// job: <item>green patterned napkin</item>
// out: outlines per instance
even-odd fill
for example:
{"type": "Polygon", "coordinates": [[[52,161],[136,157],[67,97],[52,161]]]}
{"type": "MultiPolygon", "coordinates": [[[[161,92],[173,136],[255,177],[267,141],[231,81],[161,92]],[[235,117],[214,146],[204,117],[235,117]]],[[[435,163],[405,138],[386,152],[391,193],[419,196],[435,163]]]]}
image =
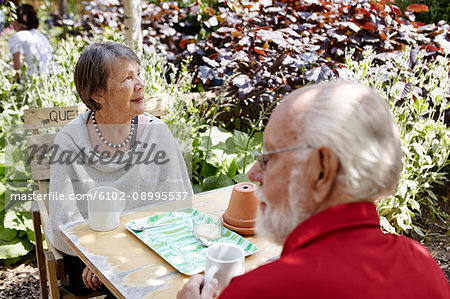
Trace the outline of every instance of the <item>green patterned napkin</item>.
{"type": "MultiPolygon", "coordinates": [[[[191,275],[203,272],[205,268],[205,253],[207,248],[198,241],[193,234],[192,227],[193,229],[192,218],[202,213],[194,209],[186,209],[182,211],[161,213],[151,216],[131,221],[125,224],[126,229],[137,237],[180,272],[187,275],[191,275]],[[130,227],[136,225],[143,225],[147,226],[164,224],[167,223],[173,223],[173,225],[146,229],[141,232],[135,232],[130,227]]],[[[224,227],[222,229],[222,237],[212,242],[224,242],[236,244],[244,249],[246,256],[250,255],[257,251],[257,247],[253,244],[238,234],[224,227]]]]}

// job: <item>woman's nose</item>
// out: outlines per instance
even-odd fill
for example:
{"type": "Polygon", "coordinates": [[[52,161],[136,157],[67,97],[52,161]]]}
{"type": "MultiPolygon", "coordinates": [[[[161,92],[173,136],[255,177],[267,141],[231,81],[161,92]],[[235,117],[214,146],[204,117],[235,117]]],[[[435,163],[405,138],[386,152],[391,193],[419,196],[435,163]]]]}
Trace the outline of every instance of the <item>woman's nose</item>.
{"type": "Polygon", "coordinates": [[[260,183],[260,186],[264,185],[263,184],[263,172],[258,162],[255,162],[251,168],[248,172],[247,175],[250,180],[255,181],[260,183]]]}
{"type": "Polygon", "coordinates": [[[135,86],[135,90],[138,91],[142,89],[145,89],[145,85],[142,79],[139,76],[137,84],[135,86]]]}

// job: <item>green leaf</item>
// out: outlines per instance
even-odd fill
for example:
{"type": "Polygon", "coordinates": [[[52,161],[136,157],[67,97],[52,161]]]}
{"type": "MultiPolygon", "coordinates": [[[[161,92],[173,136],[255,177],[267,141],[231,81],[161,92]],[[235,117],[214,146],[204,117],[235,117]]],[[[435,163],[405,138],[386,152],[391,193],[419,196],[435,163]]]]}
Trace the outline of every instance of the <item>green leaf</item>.
{"type": "Polygon", "coordinates": [[[423,237],[425,236],[424,232],[417,226],[415,225],[411,226],[413,227],[413,229],[419,236],[423,237]]]}
{"type": "Polygon", "coordinates": [[[420,213],[421,212],[420,205],[416,200],[411,199],[409,202],[411,207],[411,209],[413,209],[420,213]]]}
{"type": "Polygon", "coordinates": [[[5,210],[5,203],[6,195],[5,197],[6,188],[4,183],[0,182],[0,212],[5,210]]]}
{"type": "Polygon", "coordinates": [[[437,202],[439,202],[438,198],[436,196],[433,191],[432,191],[428,189],[424,190],[427,192],[429,196],[437,202]]]}
{"type": "Polygon", "coordinates": [[[232,185],[234,185],[234,182],[227,176],[223,174],[218,175],[220,176],[213,176],[205,178],[204,182],[203,183],[203,191],[206,191],[215,189],[232,185]]]}
{"type": "Polygon", "coordinates": [[[210,146],[211,148],[212,142],[211,137],[210,137],[206,135],[201,135],[199,139],[198,149],[201,150],[206,153],[207,151],[208,153],[210,146]]]}
{"type": "Polygon", "coordinates": [[[233,179],[231,178],[235,177],[237,170],[238,172],[238,168],[235,157],[231,162],[226,171],[226,175],[230,178],[233,179]]]}
{"type": "Polygon", "coordinates": [[[194,195],[195,194],[199,193],[203,191],[203,188],[199,185],[194,185],[193,188],[194,195]]]}
{"type": "Polygon", "coordinates": [[[0,262],[7,266],[10,265],[18,263],[20,261],[24,262],[28,261],[32,262],[36,261],[36,255],[34,250],[31,250],[25,255],[18,257],[15,258],[5,259],[0,260],[0,262]]]}
{"type": "Polygon", "coordinates": [[[243,182],[251,182],[251,181],[248,177],[246,173],[241,173],[243,174],[239,174],[234,177],[233,180],[238,183],[243,182]]]}
{"type": "Polygon", "coordinates": [[[249,137],[244,133],[240,131],[236,130],[235,131],[233,137],[233,141],[236,148],[240,151],[244,151],[244,152],[248,150],[247,148],[247,144],[249,141],[249,137]]]}
{"type": "MultiPolygon", "coordinates": [[[[27,229],[26,232],[28,240],[34,244],[35,244],[35,241],[34,230],[27,229]]],[[[44,238],[43,234],[42,237],[43,238],[44,238]]]]}
{"type": "Polygon", "coordinates": [[[13,258],[5,259],[0,260],[1,263],[7,266],[15,264],[19,262],[22,258],[22,256],[17,257],[13,258]]]}
{"type": "Polygon", "coordinates": [[[14,240],[16,237],[18,233],[16,230],[3,227],[3,225],[1,225],[0,228],[0,241],[10,242],[14,240]]]}
{"type": "Polygon", "coordinates": [[[389,222],[385,217],[380,217],[380,224],[383,229],[388,232],[391,233],[395,234],[396,233],[395,229],[389,222]]]}
{"type": "Polygon", "coordinates": [[[411,219],[410,217],[406,212],[399,214],[396,216],[396,220],[397,224],[403,231],[407,231],[412,228],[411,223],[411,219]]]}
{"type": "Polygon", "coordinates": [[[7,211],[5,216],[4,223],[5,228],[8,228],[18,230],[26,231],[27,229],[32,230],[33,230],[33,225],[30,213],[28,212],[15,212],[15,211],[11,209],[7,211]]]}
{"type": "Polygon", "coordinates": [[[251,144],[250,148],[252,148],[261,147],[263,143],[263,132],[255,132],[252,137],[251,139],[250,146],[251,144]]]}
{"type": "MultiPolygon", "coordinates": [[[[221,150],[227,153],[228,149],[226,142],[220,141],[220,142],[212,147],[215,149],[221,150]]],[[[231,138],[227,139],[227,142],[229,139],[231,138]]]]}
{"type": "Polygon", "coordinates": [[[416,142],[412,144],[414,148],[419,155],[419,156],[423,156],[425,154],[425,150],[422,145],[416,142]]]}
{"type": "Polygon", "coordinates": [[[212,165],[217,168],[220,169],[222,168],[223,160],[223,152],[220,150],[211,149],[209,153],[207,159],[206,157],[206,162],[211,165],[212,165]]]}
{"type": "Polygon", "coordinates": [[[405,198],[406,197],[406,193],[408,189],[406,183],[407,182],[401,181],[400,182],[398,186],[397,191],[397,192],[401,198],[405,198]]]}
{"type": "Polygon", "coordinates": [[[201,176],[204,177],[215,176],[218,172],[218,167],[216,167],[208,163],[205,163],[201,170],[201,176]]]}
{"type": "Polygon", "coordinates": [[[0,241],[0,259],[7,259],[14,258],[26,255],[29,252],[34,249],[34,245],[26,239],[15,238],[12,242],[5,242],[1,240],[0,241]]]}
{"type": "Polygon", "coordinates": [[[223,151],[228,154],[233,154],[238,153],[238,150],[236,146],[235,147],[234,138],[233,136],[227,139],[225,143],[226,149],[223,151]]]}

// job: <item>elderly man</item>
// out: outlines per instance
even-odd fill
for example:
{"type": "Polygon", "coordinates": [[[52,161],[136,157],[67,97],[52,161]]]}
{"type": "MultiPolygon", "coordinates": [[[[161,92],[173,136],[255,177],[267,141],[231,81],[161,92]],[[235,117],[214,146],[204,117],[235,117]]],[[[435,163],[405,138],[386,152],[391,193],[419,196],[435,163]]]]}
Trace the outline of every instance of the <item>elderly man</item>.
{"type": "MultiPolygon", "coordinates": [[[[392,192],[396,186],[402,168],[400,140],[398,129],[385,101],[372,89],[356,83],[337,81],[323,84],[311,85],[292,92],[273,112],[265,131],[264,142],[266,151],[248,173],[249,178],[260,183],[259,196],[261,203],[258,211],[257,232],[284,246],[279,259],[233,279],[219,298],[440,298],[450,298],[449,285],[442,271],[427,251],[418,243],[405,237],[382,233],[374,201],[392,192]]],[[[201,291],[202,276],[198,275],[192,277],[179,293],[178,298],[211,298],[215,291],[216,281],[209,282],[201,291]]]]}

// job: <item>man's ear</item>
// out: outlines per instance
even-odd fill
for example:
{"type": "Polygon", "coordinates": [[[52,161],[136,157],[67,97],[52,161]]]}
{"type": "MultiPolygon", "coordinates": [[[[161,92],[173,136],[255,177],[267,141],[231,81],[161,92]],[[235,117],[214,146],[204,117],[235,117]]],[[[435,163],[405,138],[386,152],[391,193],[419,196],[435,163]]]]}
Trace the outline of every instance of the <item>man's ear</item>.
{"type": "Polygon", "coordinates": [[[316,169],[315,170],[313,178],[314,200],[319,204],[321,204],[327,200],[332,191],[336,181],[339,169],[339,160],[335,153],[331,149],[327,147],[321,147],[316,150],[314,160],[316,169]]]}
{"type": "Polygon", "coordinates": [[[105,95],[103,91],[99,90],[93,92],[90,96],[93,100],[100,104],[103,104],[105,101],[105,95]]]}

